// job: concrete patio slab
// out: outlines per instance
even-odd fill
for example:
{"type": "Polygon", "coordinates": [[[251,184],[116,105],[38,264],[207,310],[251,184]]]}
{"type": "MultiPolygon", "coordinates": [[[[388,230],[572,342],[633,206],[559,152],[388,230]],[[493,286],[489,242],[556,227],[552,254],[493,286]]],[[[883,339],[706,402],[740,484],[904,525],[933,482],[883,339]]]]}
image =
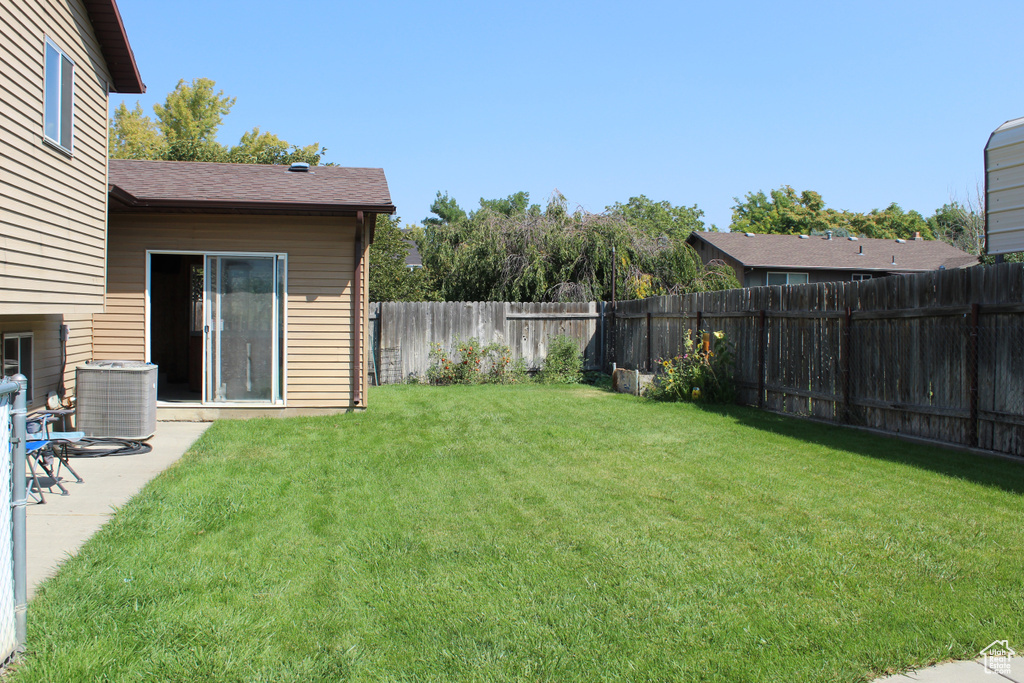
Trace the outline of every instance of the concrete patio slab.
{"type": "Polygon", "coordinates": [[[27,573],[30,600],[40,582],[55,574],[60,564],[68,557],[74,555],[84,542],[90,537],[122,506],[156,476],[176,462],[211,424],[198,422],[158,422],[156,434],[149,441],[153,451],[144,454],[90,458],[71,458],[71,465],[85,481],[78,484],[69,473],[62,473],[63,483],[69,491],[69,496],[45,493],[46,504],[36,504],[30,501],[27,507],[27,573]]]}

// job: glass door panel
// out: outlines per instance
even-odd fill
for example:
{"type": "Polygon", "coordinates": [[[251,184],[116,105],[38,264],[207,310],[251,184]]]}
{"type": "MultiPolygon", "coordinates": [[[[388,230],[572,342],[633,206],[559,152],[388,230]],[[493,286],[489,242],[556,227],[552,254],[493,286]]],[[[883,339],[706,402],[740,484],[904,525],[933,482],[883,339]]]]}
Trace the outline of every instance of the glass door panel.
{"type": "Polygon", "coordinates": [[[277,261],[275,256],[207,256],[205,266],[208,324],[205,400],[212,403],[229,402],[272,402],[279,398],[279,331],[277,261]]]}

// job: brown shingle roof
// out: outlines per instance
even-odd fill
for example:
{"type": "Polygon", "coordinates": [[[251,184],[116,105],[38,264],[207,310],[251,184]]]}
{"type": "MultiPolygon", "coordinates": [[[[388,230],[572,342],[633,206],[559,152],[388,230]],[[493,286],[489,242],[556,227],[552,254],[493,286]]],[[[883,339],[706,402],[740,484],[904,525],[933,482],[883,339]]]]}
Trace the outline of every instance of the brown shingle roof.
{"type": "Polygon", "coordinates": [[[115,0],[83,0],[113,82],[111,86],[115,92],[140,94],[146,92],[115,0]]]}
{"type": "Polygon", "coordinates": [[[893,240],[865,238],[854,240],[837,237],[830,240],[818,235],[803,239],[796,235],[761,234],[696,232],[689,238],[704,240],[737,261],[745,267],[757,267],[902,272],[925,271],[936,270],[943,266],[948,269],[972,266],[978,263],[978,258],[939,240],[907,240],[902,243],[893,240]]]}
{"type": "Polygon", "coordinates": [[[288,166],[272,165],[134,160],[110,160],[109,180],[112,198],[128,209],[171,209],[294,212],[352,213],[358,210],[379,213],[395,212],[383,170],[378,168],[354,168],[323,166],[311,167],[308,172],[290,172],[288,166]]]}

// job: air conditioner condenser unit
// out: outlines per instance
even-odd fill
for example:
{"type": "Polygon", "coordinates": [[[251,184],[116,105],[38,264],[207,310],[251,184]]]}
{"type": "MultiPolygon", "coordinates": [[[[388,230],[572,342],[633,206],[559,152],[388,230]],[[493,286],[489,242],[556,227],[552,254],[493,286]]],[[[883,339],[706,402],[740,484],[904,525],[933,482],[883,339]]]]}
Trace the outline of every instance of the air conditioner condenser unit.
{"type": "Polygon", "coordinates": [[[84,432],[87,437],[144,440],[154,435],[156,427],[157,378],[158,365],[136,361],[91,361],[77,367],[76,372],[77,397],[76,424],[78,430],[84,432]]]}

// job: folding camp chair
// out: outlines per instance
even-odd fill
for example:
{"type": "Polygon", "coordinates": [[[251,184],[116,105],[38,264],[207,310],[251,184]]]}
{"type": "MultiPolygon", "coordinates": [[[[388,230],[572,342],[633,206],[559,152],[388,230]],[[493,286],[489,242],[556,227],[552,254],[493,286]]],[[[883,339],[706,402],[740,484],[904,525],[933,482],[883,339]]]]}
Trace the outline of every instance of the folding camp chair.
{"type": "Polygon", "coordinates": [[[62,467],[70,471],[78,483],[84,483],[84,479],[72,468],[68,460],[67,448],[69,444],[77,442],[84,437],[84,432],[47,432],[48,424],[52,419],[45,417],[27,423],[26,458],[33,487],[29,487],[28,494],[42,504],[46,501],[41,489],[46,488],[52,493],[54,485],[61,491],[61,495],[69,495],[69,491],[63,486],[60,472],[62,467]],[[43,471],[41,476],[36,470],[36,464],[43,471]]]}

